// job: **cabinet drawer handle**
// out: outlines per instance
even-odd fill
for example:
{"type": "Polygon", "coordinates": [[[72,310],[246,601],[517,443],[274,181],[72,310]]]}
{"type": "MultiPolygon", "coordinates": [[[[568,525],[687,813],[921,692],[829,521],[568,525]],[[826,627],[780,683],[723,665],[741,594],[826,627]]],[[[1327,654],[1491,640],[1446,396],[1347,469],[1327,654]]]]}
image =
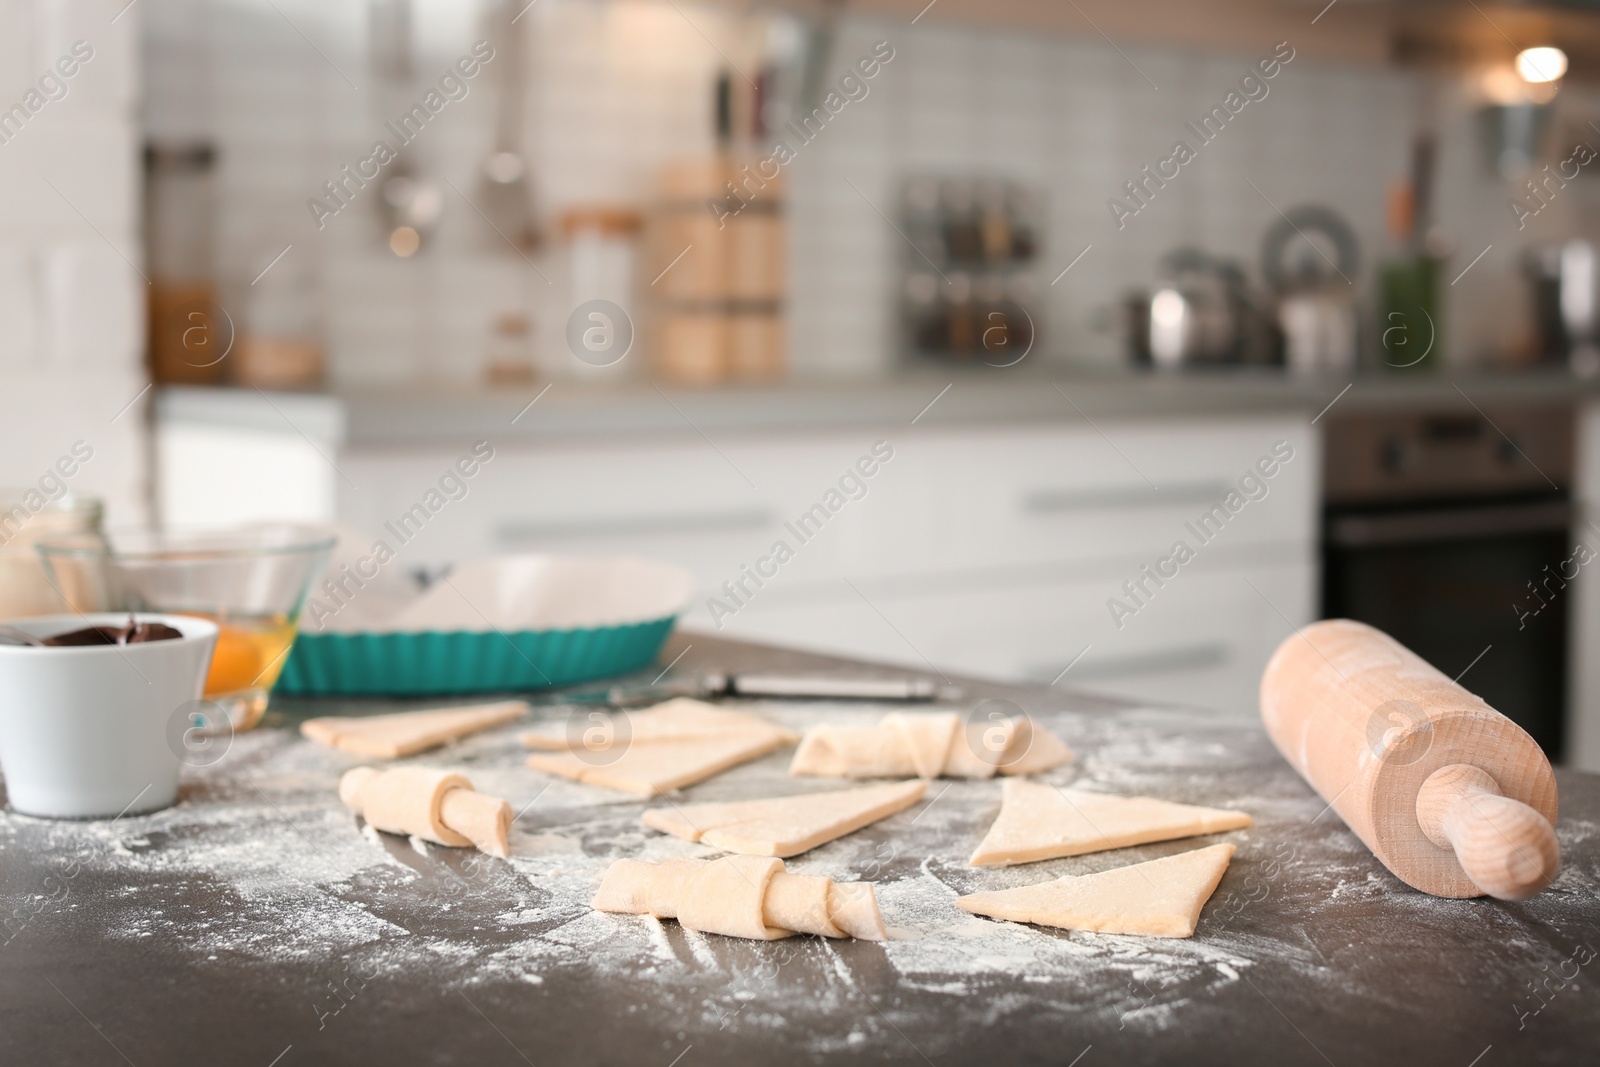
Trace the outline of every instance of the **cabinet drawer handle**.
{"type": "Polygon", "coordinates": [[[614,537],[769,529],[777,524],[776,512],[764,509],[715,513],[709,512],[674,515],[647,515],[625,516],[609,519],[578,519],[501,523],[496,531],[497,540],[505,545],[573,538],[614,537]]]}
{"type": "Polygon", "coordinates": [[[1179,504],[1208,504],[1220,501],[1232,487],[1229,483],[1217,481],[1180,484],[1158,489],[1147,487],[1112,487],[1076,490],[1060,489],[1046,489],[1027,491],[1021,499],[1021,510],[1026,513],[1040,515],[1068,512],[1168,506],[1179,504]]]}
{"type": "Polygon", "coordinates": [[[1535,504],[1507,504],[1383,515],[1337,517],[1328,524],[1327,535],[1328,542],[1339,548],[1366,548],[1507,536],[1523,533],[1564,532],[1572,524],[1574,511],[1566,501],[1549,501],[1535,504]]]}

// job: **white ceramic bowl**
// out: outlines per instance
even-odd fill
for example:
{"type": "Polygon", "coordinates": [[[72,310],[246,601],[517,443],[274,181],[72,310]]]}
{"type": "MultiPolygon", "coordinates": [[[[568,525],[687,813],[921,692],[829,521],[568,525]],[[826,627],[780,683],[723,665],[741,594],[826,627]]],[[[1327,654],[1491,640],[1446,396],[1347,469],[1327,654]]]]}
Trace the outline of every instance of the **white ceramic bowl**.
{"type": "MultiPolygon", "coordinates": [[[[184,730],[203,688],[219,627],[207,620],[182,615],[140,614],[140,621],[159,621],[180,631],[182,638],[120,646],[35,647],[0,643],[0,762],[10,806],[20,813],[47,817],[107,817],[151,811],[171,805],[176,800],[184,730]]],[[[39,638],[91,626],[126,626],[126,612],[33,617],[5,623],[39,638]]]]}

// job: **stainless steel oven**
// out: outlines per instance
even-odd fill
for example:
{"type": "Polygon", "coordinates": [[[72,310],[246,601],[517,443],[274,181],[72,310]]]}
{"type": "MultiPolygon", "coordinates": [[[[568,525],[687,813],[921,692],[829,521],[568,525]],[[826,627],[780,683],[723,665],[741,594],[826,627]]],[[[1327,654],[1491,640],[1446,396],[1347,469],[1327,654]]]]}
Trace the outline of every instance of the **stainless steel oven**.
{"type": "Polygon", "coordinates": [[[1554,760],[1562,755],[1567,668],[1568,592],[1561,565],[1571,557],[1573,512],[1569,494],[1573,457],[1574,411],[1568,406],[1474,408],[1446,411],[1384,410],[1355,413],[1328,425],[1325,455],[1323,615],[1355,618],[1387,631],[1526,729],[1554,760]]]}

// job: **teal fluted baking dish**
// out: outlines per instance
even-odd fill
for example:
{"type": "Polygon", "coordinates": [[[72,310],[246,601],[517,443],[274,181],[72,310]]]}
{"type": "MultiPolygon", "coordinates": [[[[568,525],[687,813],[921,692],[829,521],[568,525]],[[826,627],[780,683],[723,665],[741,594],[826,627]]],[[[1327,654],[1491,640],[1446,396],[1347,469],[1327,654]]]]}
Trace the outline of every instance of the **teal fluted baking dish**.
{"type": "Polygon", "coordinates": [[[301,630],[275,689],[280,694],[302,696],[418,696],[540,689],[570,685],[633,671],[651,663],[668,637],[693,584],[683,568],[632,558],[609,560],[524,556],[479,561],[456,569],[393,619],[368,629],[301,630]]]}
{"type": "Polygon", "coordinates": [[[409,633],[300,634],[275,690],[286,695],[428,695],[534,689],[569,685],[632,671],[651,663],[673,628],[674,616],[641,623],[599,628],[502,633],[465,631],[409,633]]]}

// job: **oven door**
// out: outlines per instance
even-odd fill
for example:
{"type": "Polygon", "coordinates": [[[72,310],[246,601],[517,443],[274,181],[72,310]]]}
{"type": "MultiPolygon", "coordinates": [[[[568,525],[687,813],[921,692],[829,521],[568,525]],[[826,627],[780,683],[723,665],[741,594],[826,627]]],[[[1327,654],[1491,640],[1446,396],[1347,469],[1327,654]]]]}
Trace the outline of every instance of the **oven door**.
{"type": "Polygon", "coordinates": [[[1561,572],[1574,573],[1571,506],[1564,498],[1544,497],[1410,507],[1329,509],[1324,525],[1324,616],[1353,618],[1383,629],[1524,728],[1554,761],[1561,757],[1566,693],[1567,605],[1570,592],[1561,572]]]}

